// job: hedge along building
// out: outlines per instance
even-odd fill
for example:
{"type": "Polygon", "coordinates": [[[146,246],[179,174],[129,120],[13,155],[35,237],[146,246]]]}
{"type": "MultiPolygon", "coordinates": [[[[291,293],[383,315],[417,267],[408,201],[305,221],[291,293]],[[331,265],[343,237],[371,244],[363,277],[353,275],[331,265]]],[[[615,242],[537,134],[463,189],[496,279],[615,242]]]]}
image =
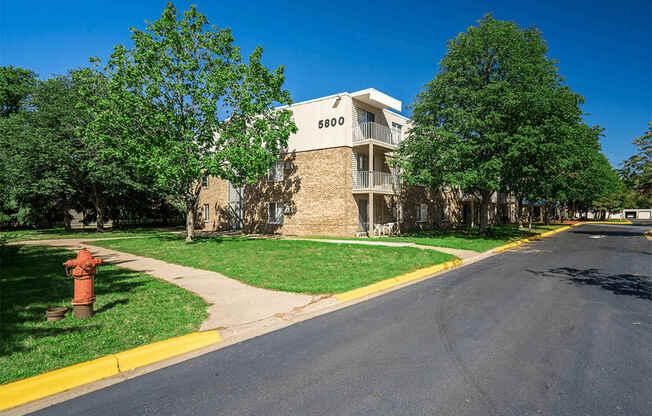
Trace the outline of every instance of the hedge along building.
{"type": "Polygon", "coordinates": [[[379,224],[400,223],[401,229],[428,228],[432,225],[434,205],[423,187],[404,187],[397,171],[390,166],[388,156],[397,149],[409,126],[409,119],[393,111],[401,111],[402,102],[372,88],[352,93],[345,92],[294,104],[290,108],[299,131],[289,138],[287,152],[272,166],[265,180],[238,188],[221,179],[210,177],[205,178],[200,196],[198,225],[209,231],[241,230],[252,233],[278,233],[290,235],[335,235],[348,236],[377,229],[379,224]]]}

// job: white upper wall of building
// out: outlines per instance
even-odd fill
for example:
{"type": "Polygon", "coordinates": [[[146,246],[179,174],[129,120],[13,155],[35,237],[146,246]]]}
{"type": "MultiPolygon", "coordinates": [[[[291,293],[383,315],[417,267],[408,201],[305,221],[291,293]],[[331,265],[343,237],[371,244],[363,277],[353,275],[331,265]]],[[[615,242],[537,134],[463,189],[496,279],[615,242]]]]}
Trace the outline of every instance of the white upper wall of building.
{"type": "MultiPolygon", "coordinates": [[[[344,92],[311,100],[296,103],[289,107],[293,113],[293,117],[299,132],[290,136],[288,146],[288,151],[305,151],[346,146],[352,147],[353,125],[358,122],[354,115],[354,106],[374,113],[376,122],[392,127],[392,122],[405,126],[409,123],[409,119],[390,110],[401,111],[402,105],[401,101],[372,88],[352,93],[344,92]]],[[[278,108],[289,108],[286,106],[278,108]]]]}
{"type": "Polygon", "coordinates": [[[351,97],[370,105],[374,107],[383,108],[390,108],[400,112],[402,105],[401,101],[379,91],[372,88],[367,89],[351,93],[351,97]]]}

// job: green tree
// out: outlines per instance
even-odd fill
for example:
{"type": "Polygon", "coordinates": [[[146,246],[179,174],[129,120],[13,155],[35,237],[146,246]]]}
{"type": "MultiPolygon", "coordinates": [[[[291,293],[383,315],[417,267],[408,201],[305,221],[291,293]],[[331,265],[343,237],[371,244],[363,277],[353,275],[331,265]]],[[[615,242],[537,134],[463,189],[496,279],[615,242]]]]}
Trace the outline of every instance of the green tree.
{"type": "Polygon", "coordinates": [[[146,32],[132,28],[133,49],[116,46],[106,67],[111,80],[110,99],[105,101],[106,107],[89,130],[93,135],[119,139],[112,147],[116,152],[123,152],[141,167],[148,169],[173,201],[184,205],[187,219],[187,240],[192,241],[202,175],[208,174],[238,184],[260,179],[287,144],[288,136],[296,130],[289,109],[273,109],[274,104],[291,104],[289,93],[282,88],[284,81],[283,66],[271,71],[261,63],[262,48],[256,48],[245,63],[229,29],[219,29],[209,25],[208,19],[193,6],[181,15],[169,2],[159,19],[147,25],[146,32]]]}
{"type": "Polygon", "coordinates": [[[12,216],[8,219],[19,225],[37,225],[46,224],[55,219],[63,218],[66,231],[71,229],[71,209],[82,211],[96,218],[97,228],[100,232],[109,207],[124,206],[143,186],[139,181],[147,179],[134,175],[135,168],[125,159],[116,158],[116,152],[108,151],[105,144],[86,134],[86,126],[94,119],[98,101],[108,93],[108,80],[99,73],[89,68],[83,68],[42,81],[38,81],[24,104],[25,109],[6,118],[3,122],[3,173],[11,185],[7,192],[11,197],[12,216]]]}
{"type": "MultiPolygon", "coordinates": [[[[592,147],[585,147],[582,152],[574,151],[571,156],[575,161],[575,168],[569,175],[570,179],[567,186],[568,192],[568,201],[571,202],[575,210],[582,212],[587,212],[598,205],[602,205],[599,201],[605,202],[603,199],[616,192],[622,189],[622,182],[617,173],[608,160],[600,150],[599,151],[599,143],[596,150],[590,151],[592,147]]],[[[604,210],[604,205],[600,208],[604,210]]],[[[589,138],[589,142],[593,141],[589,138]]]]}
{"type": "Polygon", "coordinates": [[[74,94],[71,90],[70,79],[63,77],[55,77],[44,81],[38,81],[28,102],[29,110],[21,114],[20,121],[11,124],[6,132],[7,146],[11,151],[10,162],[7,172],[11,179],[14,191],[13,195],[17,205],[16,221],[22,225],[40,225],[43,221],[56,215],[56,211],[65,210],[66,214],[70,205],[65,203],[72,199],[76,184],[71,180],[75,170],[70,154],[75,142],[73,127],[74,121],[71,117],[71,108],[74,108],[74,94]]]}
{"type": "MultiPolygon", "coordinates": [[[[582,122],[580,105],[583,101],[582,97],[573,93],[568,87],[559,85],[559,79],[551,84],[538,86],[525,96],[528,116],[520,122],[515,134],[509,137],[503,172],[505,188],[517,196],[519,203],[524,200],[544,202],[544,219],[549,222],[548,212],[560,200],[564,200],[567,190],[569,175],[573,169],[574,158],[570,155],[580,151],[579,146],[587,136],[593,134],[597,143],[600,127],[590,128],[582,122]]],[[[529,228],[533,225],[531,211],[529,217],[529,228]]]]}
{"type": "Polygon", "coordinates": [[[136,205],[136,197],[144,197],[146,203],[152,203],[155,198],[151,191],[158,191],[151,177],[134,163],[125,152],[115,147],[118,143],[113,136],[95,134],[91,126],[103,109],[102,103],[109,99],[109,79],[101,72],[93,68],[83,68],[71,72],[70,77],[74,87],[75,99],[70,112],[75,117],[74,130],[78,143],[73,155],[75,166],[80,175],[77,185],[80,205],[95,218],[97,231],[103,231],[105,219],[119,219],[120,209],[136,205]]]}
{"type": "Polygon", "coordinates": [[[0,66],[0,117],[7,117],[11,114],[17,113],[23,106],[25,99],[28,97],[36,83],[36,75],[33,71],[21,68],[10,66],[0,66]]]}
{"type": "Polygon", "coordinates": [[[625,182],[630,189],[639,194],[637,206],[641,208],[648,208],[652,203],[652,122],[650,122],[647,132],[644,135],[637,138],[633,142],[637,148],[637,153],[622,163],[623,167],[620,172],[625,182]],[[640,206],[641,203],[648,206],[640,206]]]}
{"type": "Polygon", "coordinates": [[[26,69],[3,65],[0,69],[0,190],[0,224],[15,221],[18,209],[18,205],[15,198],[16,188],[10,174],[10,170],[12,166],[13,154],[10,146],[13,134],[25,124],[25,103],[32,92],[37,81],[35,72],[26,69]]]}
{"type": "Polygon", "coordinates": [[[555,63],[546,56],[547,49],[539,31],[535,28],[520,29],[515,23],[496,20],[490,15],[486,15],[478,23],[448,42],[446,54],[440,63],[440,71],[418,96],[414,105],[413,126],[401,147],[406,175],[435,186],[456,186],[480,199],[480,231],[485,232],[488,225],[488,207],[494,193],[507,187],[508,182],[505,176],[508,151],[515,140],[521,140],[521,135],[529,138],[534,133],[527,130],[533,113],[540,118],[539,109],[532,107],[548,89],[560,84],[555,63]]]}

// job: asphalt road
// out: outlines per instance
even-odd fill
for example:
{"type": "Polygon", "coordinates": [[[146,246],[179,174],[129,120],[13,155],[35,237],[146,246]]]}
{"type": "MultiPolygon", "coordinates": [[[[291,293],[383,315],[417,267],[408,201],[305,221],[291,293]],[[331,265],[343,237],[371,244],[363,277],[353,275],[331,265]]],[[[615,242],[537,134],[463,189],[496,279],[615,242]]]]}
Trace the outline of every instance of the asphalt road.
{"type": "Polygon", "coordinates": [[[440,276],[302,323],[85,395],[38,412],[44,415],[390,415],[416,414],[451,415],[652,415],[652,242],[641,236],[649,227],[610,225],[584,225],[440,276]]]}

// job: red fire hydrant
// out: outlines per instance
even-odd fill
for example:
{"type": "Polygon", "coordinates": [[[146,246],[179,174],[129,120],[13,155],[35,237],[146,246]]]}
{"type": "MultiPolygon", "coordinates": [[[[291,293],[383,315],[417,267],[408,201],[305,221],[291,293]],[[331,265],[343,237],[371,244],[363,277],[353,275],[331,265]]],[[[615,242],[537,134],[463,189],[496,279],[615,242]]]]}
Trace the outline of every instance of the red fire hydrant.
{"type": "Polygon", "coordinates": [[[66,268],[66,273],[74,278],[74,297],[72,301],[74,316],[79,319],[92,317],[94,315],[93,304],[95,302],[94,289],[94,276],[96,273],[96,267],[104,262],[99,258],[93,258],[90,252],[86,249],[82,249],[75,259],[68,260],[63,264],[66,268]]]}

